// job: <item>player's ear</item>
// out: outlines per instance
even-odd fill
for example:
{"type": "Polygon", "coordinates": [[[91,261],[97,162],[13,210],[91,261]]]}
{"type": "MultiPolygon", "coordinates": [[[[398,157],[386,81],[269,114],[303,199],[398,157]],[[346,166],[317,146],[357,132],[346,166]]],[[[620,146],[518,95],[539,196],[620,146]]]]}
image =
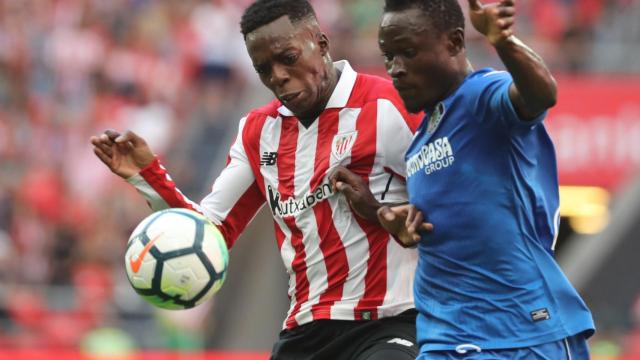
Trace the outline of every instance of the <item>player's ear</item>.
{"type": "Polygon", "coordinates": [[[447,48],[449,53],[452,57],[457,55],[464,50],[465,46],[464,37],[464,30],[461,28],[456,28],[451,30],[446,34],[447,42],[447,48]]]}
{"type": "Polygon", "coordinates": [[[325,33],[321,32],[317,32],[319,33],[316,33],[316,42],[320,48],[321,55],[324,56],[329,53],[329,40],[325,33]]]}

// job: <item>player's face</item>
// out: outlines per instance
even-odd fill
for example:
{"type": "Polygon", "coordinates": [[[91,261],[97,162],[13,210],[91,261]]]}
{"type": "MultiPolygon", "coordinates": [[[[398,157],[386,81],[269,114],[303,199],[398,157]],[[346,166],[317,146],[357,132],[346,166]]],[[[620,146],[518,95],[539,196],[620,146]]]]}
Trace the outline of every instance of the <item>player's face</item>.
{"type": "Polygon", "coordinates": [[[320,112],[330,96],[329,65],[332,61],[328,55],[328,41],[325,35],[319,32],[316,26],[302,22],[293,25],[286,15],[246,35],[245,42],[254,67],[264,85],[269,88],[282,103],[298,117],[320,112]]]}
{"type": "Polygon", "coordinates": [[[447,36],[434,31],[426,15],[420,9],[409,9],[404,11],[394,12],[387,12],[383,16],[379,31],[379,46],[383,54],[385,66],[388,73],[392,78],[395,87],[409,111],[416,112],[432,107],[445,98],[451,86],[452,79],[455,78],[455,59],[449,48],[447,36]]]}

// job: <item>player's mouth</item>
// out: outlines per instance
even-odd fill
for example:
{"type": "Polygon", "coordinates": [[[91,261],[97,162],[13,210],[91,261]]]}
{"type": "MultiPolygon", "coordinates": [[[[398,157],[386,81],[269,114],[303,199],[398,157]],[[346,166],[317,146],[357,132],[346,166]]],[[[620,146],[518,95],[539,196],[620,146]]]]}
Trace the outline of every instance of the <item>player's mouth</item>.
{"type": "Polygon", "coordinates": [[[411,94],[416,90],[413,87],[401,84],[398,84],[394,82],[394,86],[399,94],[402,96],[406,96],[411,94]]]}
{"type": "Polygon", "coordinates": [[[298,99],[299,99],[302,93],[302,91],[297,91],[299,92],[294,92],[285,94],[280,96],[281,101],[286,104],[289,104],[294,102],[298,99]]]}

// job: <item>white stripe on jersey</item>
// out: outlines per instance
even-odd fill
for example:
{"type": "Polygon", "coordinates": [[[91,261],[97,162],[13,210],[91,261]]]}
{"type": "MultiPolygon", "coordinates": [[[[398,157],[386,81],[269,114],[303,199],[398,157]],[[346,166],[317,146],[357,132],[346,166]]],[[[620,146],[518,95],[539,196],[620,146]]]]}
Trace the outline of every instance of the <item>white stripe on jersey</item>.
{"type": "Polygon", "coordinates": [[[414,283],[415,265],[417,261],[417,252],[413,249],[402,248],[395,240],[391,239],[388,244],[387,249],[387,266],[395,270],[395,276],[387,276],[387,291],[382,305],[379,311],[379,317],[389,316],[395,313],[395,308],[399,303],[403,303],[407,306],[413,305],[413,288],[405,285],[414,283]]]}

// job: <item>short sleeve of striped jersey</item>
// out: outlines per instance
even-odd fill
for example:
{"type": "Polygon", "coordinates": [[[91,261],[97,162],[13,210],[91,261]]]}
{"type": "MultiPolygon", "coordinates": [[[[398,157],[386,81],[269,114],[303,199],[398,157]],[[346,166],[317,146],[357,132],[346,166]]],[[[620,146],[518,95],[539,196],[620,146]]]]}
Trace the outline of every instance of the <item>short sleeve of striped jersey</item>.
{"type": "Polygon", "coordinates": [[[406,178],[406,167],[404,157],[406,151],[411,143],[414,132],[418,125],[422,115],[409,114],[403,108],[399,109],[391,100],[383,99],[378,99],[378,116],[383,150],[384,162],[385,166],[404,178],[406,178]]]}
{"type": "Polygon", "coordinates": [[[131,178],[127,179],[143,196],[154,211],[160,210],[171,207],[178,207],[192,209],[203,214],[217,225],[224,237],[228,247],[231,248],[240,234],[265,202],[256,183],[253,173],[246,156],[242,142],[242,132],[246,118],[243,118],[240,123],[240,128],[235,141],[231,148],[227,165],[214,183],[211,193],[198,204],[190,200],[180,192],[166,170],[157,159],[150,165],[131,178]]]}

